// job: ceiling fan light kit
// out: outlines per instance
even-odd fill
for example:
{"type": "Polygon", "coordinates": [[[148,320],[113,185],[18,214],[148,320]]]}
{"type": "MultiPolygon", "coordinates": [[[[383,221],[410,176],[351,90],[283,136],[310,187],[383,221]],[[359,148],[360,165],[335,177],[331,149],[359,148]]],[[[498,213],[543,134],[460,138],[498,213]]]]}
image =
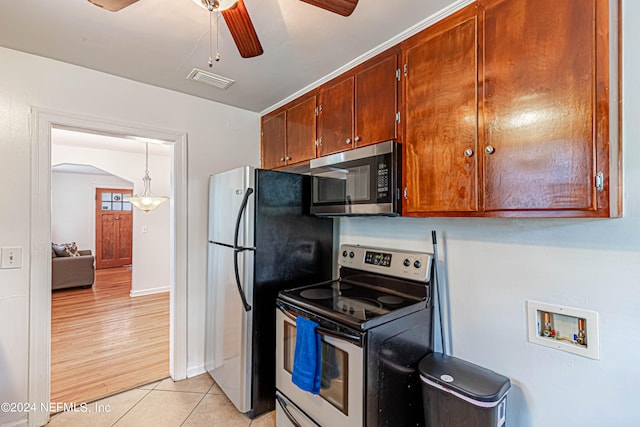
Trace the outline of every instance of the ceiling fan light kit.
{"type": "Polygon", "coordinates": [[[114,12],[118,11],[138,1],[139,0],[87,0],[91,3],[99,7],[109,11],[114,12]]]}

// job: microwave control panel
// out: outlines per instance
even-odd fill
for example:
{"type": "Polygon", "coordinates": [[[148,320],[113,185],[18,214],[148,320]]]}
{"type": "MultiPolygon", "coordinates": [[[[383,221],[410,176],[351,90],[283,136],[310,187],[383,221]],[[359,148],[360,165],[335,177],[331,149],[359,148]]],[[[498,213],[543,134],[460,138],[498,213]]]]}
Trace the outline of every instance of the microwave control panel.
{"type": "Polygon", "coordinates": [[[384,200],[389,198],[389,185],[390,179],[389,172],[390,174],[389,166],[388,162],[384,161],[380,161],[378,164],[377,173],[377,197],[378,201],[384,200]]]}

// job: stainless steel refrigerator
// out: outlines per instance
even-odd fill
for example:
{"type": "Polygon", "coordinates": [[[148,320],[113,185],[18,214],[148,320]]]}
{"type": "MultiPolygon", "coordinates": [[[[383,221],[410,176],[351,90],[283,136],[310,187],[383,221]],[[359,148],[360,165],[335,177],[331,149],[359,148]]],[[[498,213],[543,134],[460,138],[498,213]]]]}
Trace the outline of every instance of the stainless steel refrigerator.
{"type": "Polygon", "coordinates": [[[209,185],[208,268],[206,343],[205,359],[207,370],[222,390],[240,411],[252,418],[274,408],[275,392],[275,302],[277,294],[281,289],[324,281],[332,279],[333,219],[316,217],[309,214],[311,184],[309,176],[243,167],[211,176],[209,185]]]}

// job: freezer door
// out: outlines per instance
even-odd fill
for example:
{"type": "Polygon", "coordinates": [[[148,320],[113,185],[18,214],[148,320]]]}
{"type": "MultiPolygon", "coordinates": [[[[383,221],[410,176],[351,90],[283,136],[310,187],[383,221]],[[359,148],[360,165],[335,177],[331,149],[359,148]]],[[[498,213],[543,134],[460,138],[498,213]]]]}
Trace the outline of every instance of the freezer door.
{"type": "MultiPolygon", "coordinates": [[[[248,166],[235,169],[211,176],[209,186],[209,210],[208,241],[230,245],[234,244],[235,227],[242,203],[248,188],[255,189],[255,169],[248,166]]],[[[255,194],[248,196],[246,207],[242,213],[241,223],[238,232],[238,245],[244,247],[250,247],[254,245],[253,229],[255,204],[255,194]]]]}
{"type": "MultiPolygon", "coordinates": [[[[252,409],[251,398],[251,372],[253,311],[245,311],[238,293],[233,266],[234,249],[210,242],[208,254],[208,276],[206,340],[206,368],[215,381],[240,412],[245,413],[252,409]]],[[[254,252],[246,251],[238,254],[239,271],[249,304],[253,304],[252,292],[254,252]]]]}

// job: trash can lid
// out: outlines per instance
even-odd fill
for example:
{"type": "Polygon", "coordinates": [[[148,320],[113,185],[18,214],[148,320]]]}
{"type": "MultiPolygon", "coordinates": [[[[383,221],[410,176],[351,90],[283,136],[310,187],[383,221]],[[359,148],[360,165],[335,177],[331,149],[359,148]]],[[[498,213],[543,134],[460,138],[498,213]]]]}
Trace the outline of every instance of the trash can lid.
{"type": "Polygon", "coordinates": [[[484,402],[498,402],[510,390],[510,382],[509,378],[482,367],[455,357],[444,355],[440,353],[431,353],[419,362],[419,371],[423,377],[445,388],[477,401],[484,402]]]}

